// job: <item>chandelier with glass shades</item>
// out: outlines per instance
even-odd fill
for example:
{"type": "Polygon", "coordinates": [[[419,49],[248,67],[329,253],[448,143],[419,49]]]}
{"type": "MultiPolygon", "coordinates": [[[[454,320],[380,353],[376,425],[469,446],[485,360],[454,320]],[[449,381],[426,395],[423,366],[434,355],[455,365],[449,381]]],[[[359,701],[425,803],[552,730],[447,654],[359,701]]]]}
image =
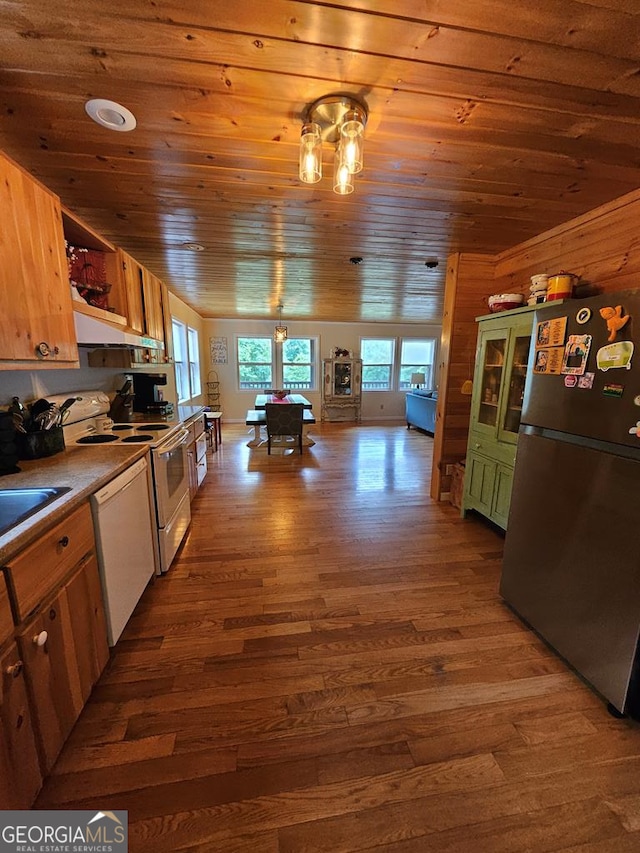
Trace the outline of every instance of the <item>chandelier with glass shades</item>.
{"type": "Polygon", "coordinates": [[[274,341],[277,343],[282,343],[287,339],[288,335],[288,331],[287,326],[282,325],[282,313],[283,305],[279,304],[277,307],[279,312],[279,324],[275,326],[274,333],[274,341]]]}
{"type": "Polygon", "coordinates": [[[345,95],[332,95],[319,98],[307,108],[301,132],[299,163],[299,179],[306,183],[316,183],[322,179],[322,146],[325,141],[335,145],[333,184],[333,191],[341,196],[352,193],[354,189],[353,176],[363,169],[363,151],[364,131],[368,115],[366,107],[353,97],[345,95]]]}

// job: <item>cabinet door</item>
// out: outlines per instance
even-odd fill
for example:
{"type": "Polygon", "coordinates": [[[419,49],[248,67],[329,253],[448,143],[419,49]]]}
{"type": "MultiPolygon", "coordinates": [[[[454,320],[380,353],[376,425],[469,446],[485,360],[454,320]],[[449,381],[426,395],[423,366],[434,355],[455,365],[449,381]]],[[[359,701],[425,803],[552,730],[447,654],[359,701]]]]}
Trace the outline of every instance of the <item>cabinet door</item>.
{"type": "Polygon", "coordinates": [[[467,456],[465,479],[465,509],[476,509],[489,517],[492,512],[494,491],[496,476],[496,463],[492,460],[472,453],[467,456]]]}
{"type": "Polygon", "coordinates": [[[147,270],[143,269],[142,277],[143,291],[145,330],[146,335],[157,340],[164,340],[164,323],[162,299],[162,285],[159,279],[147,270]]]}
{"type": "Polygon", "coordinates": [[[516,445],[522,411],[522,407],[531,339],[531,324],[524,327],[516,327],[510,332],[505,369],[505,378],[499,417],[498,439],[516,445]]]}
{"type": "Polygon", "coordinates": [[[44,773],[49,772],[81,711],[106,661],[106,628],[103,611],[96,613],[97,594],[95,584],[97,569],[95,558],[91,555],[81,563],[80,568],[54,598],[49,601],[18,635],[18,642],[25,665],[27,683],[31,697],[36,732],[44,773]]]}
{"type": "Polygon", "coordinates": [[[58,199],[5,157],[0,154],[0,209],[2,213],[0,249],[0,361],[3,368],[43,366],[78,367],[78,358],[71,295],[64,244],[61,209],[58,199]]]}
{"type": "Polygon", "coordinates": [[[494,491],[492,511],[490,517],[500,526],[506,530],[508,517],[513,480],[513,469],[507,466],[497,465],[496,470],[494,491]]]}
{"type": "Polygon", "coordinates": [[[472,428],[477,432],[487,437],[496,437],[498,432],[501,391],[504,383],[505,364],[507,353],[508,329],[503,329],[482,331],[479,336],[476,372],[474,383],[474,396],[472,402],[472,428]]]}
{"type": "Polygon", "coordinates": [[[13,642],[4,654],[0,656],[0,809],[26,809],[30,808],[42,784],[34,733],[30,714],[24,677],[24,668],[16,646],[13,642]]]}
{"type": "Polygon", "coordinates": [[[126,299],[126,314],[129,327],[140,334],[145,334],[142,283],[143,268],[136,260],[121,250],[119,250],[121,260],[124,286],[126,299]]]}

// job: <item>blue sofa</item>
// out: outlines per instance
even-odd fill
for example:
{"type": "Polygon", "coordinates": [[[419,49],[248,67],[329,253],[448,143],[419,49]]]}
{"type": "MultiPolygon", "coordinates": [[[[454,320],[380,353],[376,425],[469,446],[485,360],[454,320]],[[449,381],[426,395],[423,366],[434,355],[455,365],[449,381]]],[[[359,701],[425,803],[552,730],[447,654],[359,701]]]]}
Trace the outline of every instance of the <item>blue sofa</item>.
{"type": "Polygon", "coordinates": [[[412,426],[419,428],[432,434],[435,433],[437,399],[437,391],[417,390],[406,393],[406,420],[408,429],[412,426]]]}

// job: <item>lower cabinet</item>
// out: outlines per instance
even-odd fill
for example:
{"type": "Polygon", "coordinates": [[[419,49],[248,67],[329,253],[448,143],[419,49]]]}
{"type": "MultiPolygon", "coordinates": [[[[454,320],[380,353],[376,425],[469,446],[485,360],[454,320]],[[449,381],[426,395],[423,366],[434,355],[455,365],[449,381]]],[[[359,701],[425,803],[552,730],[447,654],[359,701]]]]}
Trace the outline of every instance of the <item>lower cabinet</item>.
{"type": "Polygon", "coordinates": [[[92,554],[80,564],[78,570],[54,597],[42,605],[37,614],[18,634],[18,642],[24,663],[44,773],[49,773],[109,657],[103,607],[96,608],[94,578],[99,579],[96,557],[92,554]]]}
{"type": "Polygon", "coordinates": [[[477,510],[502,528],[506,530],[513,477],[513,467],[477,453],[469,452],[466,459],[464,510],[477,510]]]}
{"type": "Polygon", "coordinates": [[[28,809],[33,802],[42,784],[42,776],[39,765],[34,728],[30,711],[25,680],[25,668],[16,644],[12,641],[0,658],[0,806],[4,809],[28,809]]]}
{"type": "Polygon", "coordinates": [[[0,636],[0,657],[2,680],[0,711],[0,808],[30,808],[45,776],[49,773],[108,660],[106,620],[89,505],[83,504],[9,561],[4,568],[16,625],[10,627],[11,635],[7,640],[6,615],[0,588],[0,626],[6,632],[0,636]]]}

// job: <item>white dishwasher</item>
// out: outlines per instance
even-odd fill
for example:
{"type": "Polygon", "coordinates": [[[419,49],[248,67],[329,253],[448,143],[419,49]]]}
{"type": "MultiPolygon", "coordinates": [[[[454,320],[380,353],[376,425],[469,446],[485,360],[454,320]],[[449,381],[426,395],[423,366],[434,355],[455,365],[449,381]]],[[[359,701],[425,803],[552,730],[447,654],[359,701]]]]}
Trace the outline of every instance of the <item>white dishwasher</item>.
{"type": "Polygon", "coordinates": [[[94,524],[98,559],[107,620],[109,646],[115,645],[156,567],[156,558],[149,488],[149,472],[147,460],[143,458],[115,478],[90,498],[94,524]]]}

